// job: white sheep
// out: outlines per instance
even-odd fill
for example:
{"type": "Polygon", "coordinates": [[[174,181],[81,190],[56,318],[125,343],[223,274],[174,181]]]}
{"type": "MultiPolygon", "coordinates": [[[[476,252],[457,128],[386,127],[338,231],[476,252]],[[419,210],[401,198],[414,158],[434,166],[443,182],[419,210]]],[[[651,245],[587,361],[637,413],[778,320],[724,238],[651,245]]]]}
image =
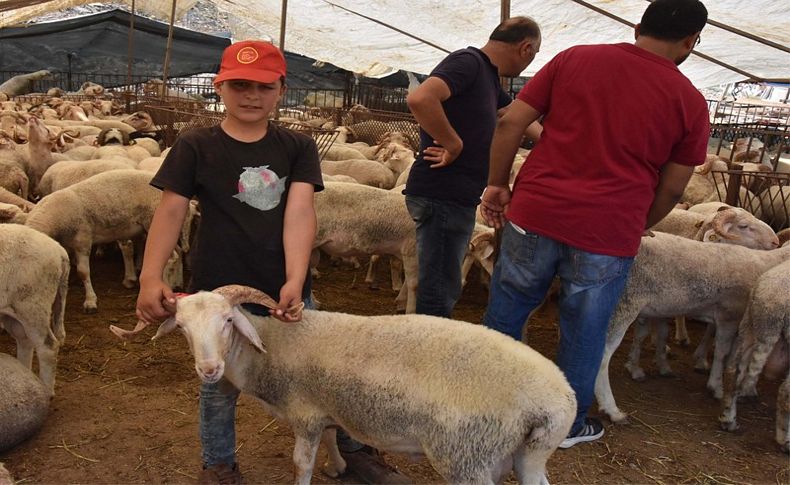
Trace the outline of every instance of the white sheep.
{"type": "Polygon", "coordinates": [[[330,175],[344,175],[351,176],[361,184],[384,189],[390,189],[394,187],[395,181],[395,177],[392,171],[381,163],[375,161],[364,159],[357,160],[348,160],[336,161],[324,160],[321,164],[321,171],[330,175]]]}
{"type": "Polygon", "coordinates": [[[771,225],[774,229],[779,230],[786,228],[790,225],[790,219],[788,218],[790,214],[790,185],[785,186],[777,185],[769,187],[760,194],[759,198],[763,214],[763,219],[771,225]]]}
{"type": "MultiPolygon", "coordinates": [[[[86,313],[97,312],[97,297],[90,280],[90,252],[93,244],[127,240],[140,236],[148,229],[154,212],[161,198],[161,192],[149,184],[152,175],[147,172],[132,170],[115,170],[96,175],[71,186],[43,197],[29,214],[15,215],[17,220],[48,235],[65,247],[74,258],[78,276],[84,285],[86,294],[83,308],[86,313]]],[[[125,259],[125,284],[136,279],[133,262],[125,259]]],[[[0,211],[0,219],[7,219],[8,215],[0,211]]]]}
{"type": "Polygon", "coordinates": [[[403,293],[397,302],[405,301],[405,310],[412,314],[416,308],[417,266],[415,226],[406,208],[403,194],[362,185],[339,182],[325,182],[325,189],[315,194],[315,206],[318,224],[314,247],[336,257],[365,256],[374,254],[395,256],[403,261],[406,283],[402,289],[403,293]]]}
{"type": "Polygon", "coordinates": [[[341,426],[355,439],[382,450],[426,456],[436,471],[451,483],[496,483],[513,469],[519,483],[547,483],[544,465],[568,433],[577,409],[573,391],[556,365],[530,348],[484,326],[424,315],[362,316],[306,310],[300,323],[283,323],[271,317],[256,317],[240,309],[243,301],[269,305],[274,302],[265,294],[247,287],[231,286],[178,299],[175,316],[159,326],[155,339],[179,327],[186,337],[195,360],[195,369],[203,382],[216,382],[223,377],[240,390],[262,400],[268,410],[291,426],[296,439],[293,455],[296,468],[295,483],[309,484],[319,443],[323,441],[329,452],[328,475],[337,477],[347,467],[335,444],[335,426],[341,426]]]}
{"type": "Polygon", "coordinates": [[[0,253],[0,326],[15,338],[17,345],[17,359],[31,370],[34,350],[37,356],[40,378],[50,396],[54,394],[56,365],[58,350],[65,338],[64,317],[69,275],[69,258],[63,247],[46,235],[33,229],[15,224],[0,224],[0,245],[3,249],[0,253]]]}
{"type": "MultiPolygon", "coordinates": [[[[737,401],[740,396],[757,395],[756,383],[772,351],[776,345],[784,346],[785,358],[790,341],[790,299],[787,292],[790,287],[790,262],[786,262],[766,272],[759,278],[753,290],[748,307],[739,328],[737,358],[737,372],[733,389],[731,385],[725,386],[725,394],[722,403],[722,411],[719,420],[723,429],[733,431],[737,429],[737,401]]],[[[775,440],[786,454],[790,451],[790,371],[784,369],[785,373],[784,380],[779,389],[776,404],[775,440]]]]}
{"type": "Polygon", "coordinates": [[[127,161],[108,159],[97,159],[99,160],[75,161],[67,161],[57,162],[50,167],[44,174],[35,192],[38,196],[44,196],[61,189],[68,187],[97,174],[112,170],[127,170],[132,168],[127,161]]]}
{"type": "Polygon", "coordinates": [[[716,326],[716,342],[713,361],[707,386],[716,398],[721,398],[723,366],[747,303],[750,290],[762,273],[790,258],[790,247],[769,251],[755,250],[737,246],[695,241],[672,235],[656,232],[654,237],[643,237],[623,294],[609,323],[606,347],[595,385],[595,393],[600,409],[607,413],[614,422],[623,422],[628,418],[616,405],[609,381],[608,368],[611,357],[631,323],[638,318],[670,318],[680,314],[706,322],[714,322],[716,326]]]}

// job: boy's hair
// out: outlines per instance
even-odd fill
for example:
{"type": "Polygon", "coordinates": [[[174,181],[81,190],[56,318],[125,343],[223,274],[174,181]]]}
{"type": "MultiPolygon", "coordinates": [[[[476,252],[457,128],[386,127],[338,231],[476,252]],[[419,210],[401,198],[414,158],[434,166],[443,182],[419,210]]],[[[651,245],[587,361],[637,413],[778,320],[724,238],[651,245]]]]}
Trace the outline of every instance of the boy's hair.
{"type": "Polygon", "coordinates": [[[698,0],[655,0],[648,6],[643,15],[640,24],[640,34],[660,40],[677,41],[701,31],[706,24],[708,12],[704,5],[698,0]]]}
{"type": "Polygon", "coordinates": [[[498,41],[509,43],[518,43],[526,39],[536,39],[540,38],[540,30],[539,26],[535,20],[526,16],[518,16],[507,19],[498,25],[490,35],[489,40],[498,41]]]}

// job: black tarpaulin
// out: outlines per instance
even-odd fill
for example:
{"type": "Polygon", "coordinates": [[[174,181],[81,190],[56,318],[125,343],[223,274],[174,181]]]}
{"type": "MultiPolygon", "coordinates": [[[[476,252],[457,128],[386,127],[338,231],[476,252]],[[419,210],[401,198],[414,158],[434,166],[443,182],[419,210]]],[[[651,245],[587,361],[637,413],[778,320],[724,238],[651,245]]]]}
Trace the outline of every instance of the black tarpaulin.
{"type": "MultiPolygon", "coordinates": [[[[113,11],[55,22],[43,23],[22,27],[0,29],[0,71],[16,71],[29,72],[44,69],[63,72],[125,75],[127,71],[128,38],[131,14],[121,10],[113,11]]],[[[205,34],[181,28],[174,27],[168,77],[181,77],[194,74],[217,72],[222,52],[230,43],[229,39],[205,34]]],[[[169,25],[135,15],[132,73],[137,76],[162,77],[169,25]]]]}

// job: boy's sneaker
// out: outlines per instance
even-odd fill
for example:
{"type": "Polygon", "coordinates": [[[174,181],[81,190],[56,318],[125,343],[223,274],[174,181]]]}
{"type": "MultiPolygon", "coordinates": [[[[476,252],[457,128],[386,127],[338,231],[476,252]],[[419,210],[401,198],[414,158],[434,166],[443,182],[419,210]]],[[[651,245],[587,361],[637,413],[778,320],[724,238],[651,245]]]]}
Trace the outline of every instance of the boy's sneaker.
{"type": "Polygon", "coordinates": [[[604,426],[599,419],[587,417],[584,424],[579,431],[574,434],[569,434],[558,447],[562,449],[566,449],[571,447],[578,443],[593,441],[601,438],[604,434],[604,426]]]}

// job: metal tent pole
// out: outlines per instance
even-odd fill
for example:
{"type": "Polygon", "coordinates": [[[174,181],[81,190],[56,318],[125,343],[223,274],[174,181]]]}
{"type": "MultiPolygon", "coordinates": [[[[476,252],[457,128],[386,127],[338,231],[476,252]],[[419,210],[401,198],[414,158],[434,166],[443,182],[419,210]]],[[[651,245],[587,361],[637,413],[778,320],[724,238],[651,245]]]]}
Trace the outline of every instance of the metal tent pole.
{"type": "Polygon", "coordinates": [[[161,100],[164,102],[167,90],[167,83],[169,66],[171,54],[173,30],[174,28],[174,22],[177,0],[173,0],[172,3],[167,42],[165,58],[163,68],[163,75],[162,82],[163,80],[161,95],[161,100]]]}

